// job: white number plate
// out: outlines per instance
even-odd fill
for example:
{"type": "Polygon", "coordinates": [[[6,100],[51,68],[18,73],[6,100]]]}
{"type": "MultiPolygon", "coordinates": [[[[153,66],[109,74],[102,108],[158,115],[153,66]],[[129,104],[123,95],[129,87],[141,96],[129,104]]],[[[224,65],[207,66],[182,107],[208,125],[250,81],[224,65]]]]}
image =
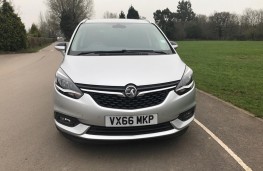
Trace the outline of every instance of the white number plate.
{"type": "Polygon", "coordinates": [[[130,116],[106,116],[105,119],[105,123],[106,127],[123,127],[136,126],[153,125],[158,123],[158,118],[157,114],[150,114],[152,115],[148,115],[130,116]]]}

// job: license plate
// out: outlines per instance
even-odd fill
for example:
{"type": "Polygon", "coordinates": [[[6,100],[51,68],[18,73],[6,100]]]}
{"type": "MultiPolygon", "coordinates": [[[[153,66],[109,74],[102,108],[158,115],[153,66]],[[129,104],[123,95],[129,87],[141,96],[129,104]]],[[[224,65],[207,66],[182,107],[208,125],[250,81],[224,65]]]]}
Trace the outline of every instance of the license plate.
{"type": "Polygon", "coordinates": [[[138,126],[153,125],[158,123],[157,114],[152,114],[150,115],[129,116],[106,116],[105,119],[105,123],[106,127],[121,127],[138,126]]]}

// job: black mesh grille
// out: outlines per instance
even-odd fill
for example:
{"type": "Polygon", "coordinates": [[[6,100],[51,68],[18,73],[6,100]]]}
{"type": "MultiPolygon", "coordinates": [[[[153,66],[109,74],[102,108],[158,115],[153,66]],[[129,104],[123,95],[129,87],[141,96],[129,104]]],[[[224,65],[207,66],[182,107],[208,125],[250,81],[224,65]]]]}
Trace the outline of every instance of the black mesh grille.
{"type": "Polygon", "coordinates": [[[92,126],[88,129],[87,134],[98,135],[137,135],[153,133],[164,131],[167,131],[173,129],[172,125],[168,122],[166,123],[165,123],[154,125],[145,126],[129,127],[108,127],[96,126],[92,126]]]}
{"type": "Polygon", "coordinates": [[[120,97],[122,96],[108,94],[94,93],[89,92],[89,93],[94,100],[95,100],[95,102],[101,106],[109,108],[124,109],[137,109],[149,107],[158,105],[162,103],[166,98],[168,94],[171,90],[163,90],[165,91],[160,91],[151,93],[143,94],[145,95],[134,97],[136,98],[120,97]]]}

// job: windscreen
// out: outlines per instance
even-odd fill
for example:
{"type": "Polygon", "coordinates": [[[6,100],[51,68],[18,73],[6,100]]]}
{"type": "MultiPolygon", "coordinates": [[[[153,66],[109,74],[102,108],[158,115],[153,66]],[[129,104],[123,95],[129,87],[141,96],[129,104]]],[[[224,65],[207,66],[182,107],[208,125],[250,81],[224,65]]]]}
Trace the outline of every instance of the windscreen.
{"type": "Polygon", "coordinates": [[[173,52],[167,41],[158,29],[153,24],[147,23],[87,23],[83,23],[79,28],[73,40],[69,53],[71,55],[76,55],[82,52],[110,51],[133,50],[141,50],[162,51],[168,54],[174,53],[173,52]]]}

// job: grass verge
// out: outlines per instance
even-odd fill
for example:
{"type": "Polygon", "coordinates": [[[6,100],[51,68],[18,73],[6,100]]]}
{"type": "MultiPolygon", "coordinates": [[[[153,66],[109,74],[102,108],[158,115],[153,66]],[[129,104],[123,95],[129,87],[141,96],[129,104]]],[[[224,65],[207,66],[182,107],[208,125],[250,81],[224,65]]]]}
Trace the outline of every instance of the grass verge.
{"type": "Polygon", "coordinates": [[[194,71],[194,75],[198,88],[216,96],[254,114],[258,117],[263,117],[263,44],[262,40],[257,42],[255,41],[178,41],[179,46],[178,51],[180,56],[194,71]]]}

